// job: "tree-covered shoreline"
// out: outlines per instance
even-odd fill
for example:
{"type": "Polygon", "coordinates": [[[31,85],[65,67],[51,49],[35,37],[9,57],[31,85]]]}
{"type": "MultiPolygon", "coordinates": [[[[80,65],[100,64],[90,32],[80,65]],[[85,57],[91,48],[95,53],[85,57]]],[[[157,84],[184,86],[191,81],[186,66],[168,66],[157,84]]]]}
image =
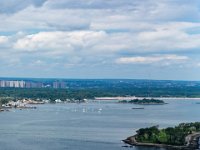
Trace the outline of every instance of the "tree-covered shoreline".
{"type": "Polygon", "coordinates": [[[135,136],[137,141],[137,142],[146,143],[165,144],[169,145],[182,146],[186,144],[186,137],[191,134],[193,133],[200,132],[200,122],[197,122],[193,123],[182,123],[177,126],[173,127],[163,128],[165,129],[159,129],[158,126],[154,126],[147,128],[142,128],[136,131],[137,135],[135,136]]]}
{"type": "Polygon", "coordinates": [[[156,98],[163,97],[183,97],[196,98],[200,97],[200,91],[199,87],[176,87],[158,88],[152,87],[149,93],[149,89],[145,87],[142,88],[138,87],[122,87],[118,86],[120,87],[98,87],[76,88],[61,89],[43,88],[0,88],[0,97],[4,97],[23,98],[32,98],[37,99],[37,98],[54,100],[56,99],[60,99],[64,101],[64,100],[73,98],[78,99],[82,99],[86,98],[88,99],[92,99],[95,97],[109,97],[126,96],[147,97],[158,97],[156,98]]]}
{"type": "Polygon", "coordinates": [[[137,99],[129,100],[123,100],[118,102],[121,103],[128,103],[133,104],[148,105],[158,105],[167,104],[162,100],[151,98],[152,99],[145,98],[141,99],[137,99]]]}

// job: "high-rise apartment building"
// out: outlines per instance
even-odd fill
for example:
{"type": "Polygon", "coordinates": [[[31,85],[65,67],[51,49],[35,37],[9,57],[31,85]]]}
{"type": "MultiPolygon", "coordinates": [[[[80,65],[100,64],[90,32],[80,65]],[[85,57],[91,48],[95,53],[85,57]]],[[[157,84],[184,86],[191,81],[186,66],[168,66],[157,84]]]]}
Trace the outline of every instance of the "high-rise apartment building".
{"type": "Polygon", "coordinates": [[[57,81],[53,82],[53,88],[66,88],[66,82],[60,81],[57,81]]]}
{"type": "Polygon", "coordinates": [[[0,83],[0,87],[11,87],[20,88],[24,88],[25,86],[25,81],[11,81],[5,80],[1,80],[0,83]]]}
{"type": "MultiPolygon", "coordinates": [[[[47,86],[41,82],[33,81],[26,81],[10,80],[0,80],[0,87],[4,87],[17,88],[38,88],[51,87],[51,83],[46,83],[49,85],[47,86]]],[[[66,88],[66,82],[60,81],[55,81],[53,82],[52,83],[52,87],[55,88],[66,88]]]]}

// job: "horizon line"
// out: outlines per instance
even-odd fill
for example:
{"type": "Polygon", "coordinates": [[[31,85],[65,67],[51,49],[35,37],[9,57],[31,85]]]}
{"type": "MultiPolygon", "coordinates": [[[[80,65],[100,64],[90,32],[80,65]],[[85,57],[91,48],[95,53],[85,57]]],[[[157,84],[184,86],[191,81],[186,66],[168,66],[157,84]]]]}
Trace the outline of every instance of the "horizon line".
{"type": "Polygon", "coordinates": [[[54,80],[52,79],[65,80],[145,80],[149,81],[147,80],[154,81],[181,81],[185,82],[183,81],[188,82],[200,82],[200,80],[194,80],[180,79],[182,80],[174,79],[155,79],[139,78],[71,78],[55,77],[0,77],[0,79],[5,79],[3,78],[8,79],[49,79],[54,80]]]}

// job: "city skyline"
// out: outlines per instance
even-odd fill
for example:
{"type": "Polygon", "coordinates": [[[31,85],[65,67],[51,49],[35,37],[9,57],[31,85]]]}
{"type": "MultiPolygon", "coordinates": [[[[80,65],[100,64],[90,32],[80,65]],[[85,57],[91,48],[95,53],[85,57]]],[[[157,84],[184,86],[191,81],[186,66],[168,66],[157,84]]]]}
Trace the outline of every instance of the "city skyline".
{"type": "Polygon", "coordinates": [[[0,18],[2,22],[0,26],[0,77],[54,78],[95,79],[146,79],[169,80],[200,80],[200,20],[200,2],[197,0],[186,1],[188,0],[125,0],[124,1],[118,0],[76,0],[61,0],[57,1],[47,0],[24,0],[12,1],[2,0],[0,3],[0,18]]]}

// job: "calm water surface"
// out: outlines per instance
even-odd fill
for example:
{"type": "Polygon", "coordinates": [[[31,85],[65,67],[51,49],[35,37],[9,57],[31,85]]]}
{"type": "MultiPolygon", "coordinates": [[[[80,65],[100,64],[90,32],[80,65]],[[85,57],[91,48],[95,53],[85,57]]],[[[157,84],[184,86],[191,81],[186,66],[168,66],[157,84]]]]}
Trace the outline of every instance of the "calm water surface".
{"type": "Polygon", "coordinates": [[[78,150],[144,150],[160,150],[162,149],[139,147],[127,148],[121,147],[125,145],[120,141],[131,135],[133,135],[138,128],[156,125],[163,127],[173,126],[183,122],[187,122],[200,121],[200,105],[196,104],[197,100],[165,100],[170,104],[164,105],[154,105],[144,106],[145,109],[135,110],[131,107],[142,107],[132,104],[119,104],[115,102],[107,102],[80,104],[49,104],[41,105],[35,110],[16,110],[14,109],[9,112],[4,112],[0,113],[0,148],[3,150],[78,150]]]}

